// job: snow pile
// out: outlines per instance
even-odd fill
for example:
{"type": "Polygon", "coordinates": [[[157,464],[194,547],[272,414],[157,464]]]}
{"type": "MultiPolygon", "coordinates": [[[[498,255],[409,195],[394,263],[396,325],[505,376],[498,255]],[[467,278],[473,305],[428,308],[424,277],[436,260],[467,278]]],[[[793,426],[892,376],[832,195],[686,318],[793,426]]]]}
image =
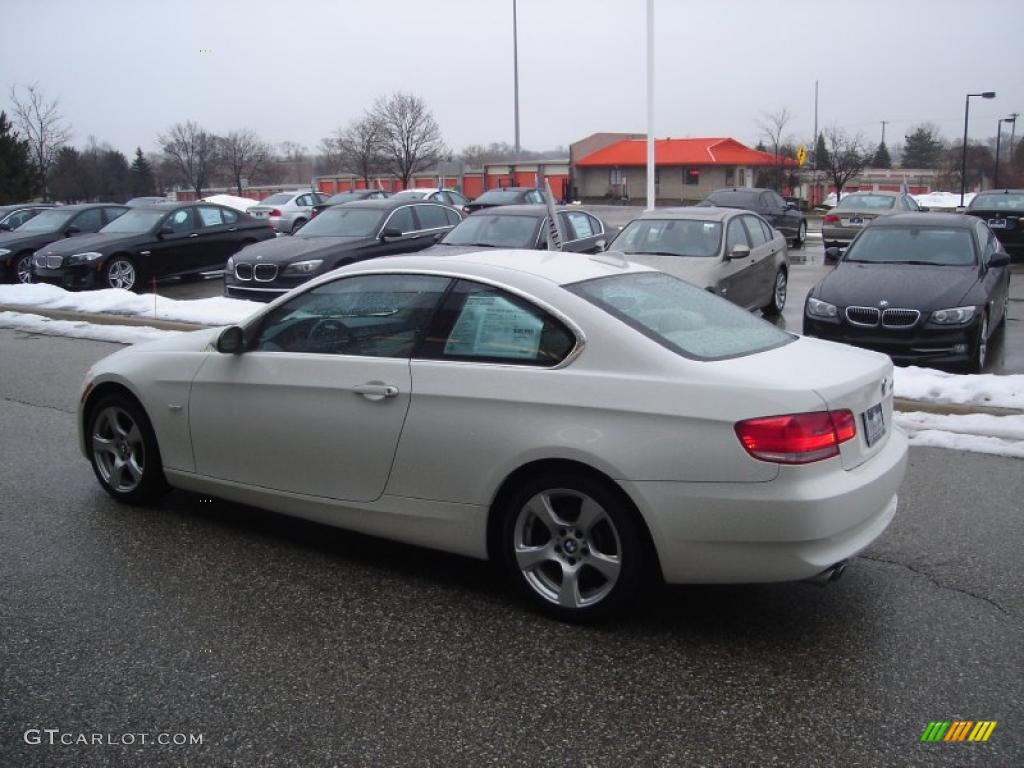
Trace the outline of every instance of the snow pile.
{"type": "MultiPolygon", "coordinates": [[[[937,191],[926,194],[912,195],[914,199],[920,206],[929,208],[931,210],[943,210],[952,211],[961,205],[961,201],[959,193],[937,191]]],[[[975,196],[975,192],[964,194],[963,205],[968,206],[975,196]]]]}
{"type": "Polygon", "coordinates": [[[943,415],[918,412],[895,412],[894,422],[907,432],[911,445],[943,448],[1019,458],[1024,458],[1024,415],[998,416],[983,414],[943,415]]]}
{"type": "Polygon", "coordinates": [[[223,194],[217,194],[202,198],[202,202],[208,202],[217,204],[232,208],[244,212],[259,202],[252,199],[223,194]]]}
{"type": "Polygon", "coordinates": [[[1019,374],[1011,375],[980,374],[968,375],[947,373],[933,369],[912,367],[895,367],[894,386],[896,397],[935,403],[978,405],[1024,409],[1024,375],[1019,374]]]}
{"type": "Polygon", "coordinates": [[[0,328],[12,328],[28,332],[129,344],[155,340],[180,333],[176,331],[159,330],[152,327],[92,324],[80,321],[71,321],[55,320],[38,315],[17,313],[4,311],[0,313],[0,328]]]}
{"type": "Polygon", "coordinates": [[[81,292],[69,292],[57,286],[45,284],[17,284],[13,285],[0,285],[0,304],[7,304],[92,313],[107,313],[143,316],[156,319],[216,326],[235,324],[241,322],[262,306],[251,301],[221,297],[192,300],[178,300],[147,294],[139,295],[123,289],[109,289],[81,292]]]}

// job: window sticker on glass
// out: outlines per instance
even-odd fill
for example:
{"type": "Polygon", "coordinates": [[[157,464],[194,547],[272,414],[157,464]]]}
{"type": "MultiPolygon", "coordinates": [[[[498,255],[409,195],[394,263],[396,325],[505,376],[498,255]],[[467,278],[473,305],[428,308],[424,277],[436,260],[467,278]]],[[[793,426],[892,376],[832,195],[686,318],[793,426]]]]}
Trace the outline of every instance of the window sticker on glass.
{"type": "Polygon", "coordinates": [[[498,357],[521,359],[537,358],[544,321],[501,296],[485,295],[468,296],[445,346],[444,354],[453,356],[498,357]]]}

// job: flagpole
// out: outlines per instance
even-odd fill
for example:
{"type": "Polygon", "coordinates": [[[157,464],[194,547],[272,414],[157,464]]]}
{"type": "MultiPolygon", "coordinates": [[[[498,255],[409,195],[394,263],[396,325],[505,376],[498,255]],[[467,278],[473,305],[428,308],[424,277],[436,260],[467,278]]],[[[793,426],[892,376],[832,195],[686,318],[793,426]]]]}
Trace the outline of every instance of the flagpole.
{"type": "Polygon", "coordinates": [[[646,173],[647,179],[646,191],[647,201],[647,211],[654,210],[656,201],[655,196],[655,151],[654,128],[654,0],[647,0],[647,169],[646,173]]]}

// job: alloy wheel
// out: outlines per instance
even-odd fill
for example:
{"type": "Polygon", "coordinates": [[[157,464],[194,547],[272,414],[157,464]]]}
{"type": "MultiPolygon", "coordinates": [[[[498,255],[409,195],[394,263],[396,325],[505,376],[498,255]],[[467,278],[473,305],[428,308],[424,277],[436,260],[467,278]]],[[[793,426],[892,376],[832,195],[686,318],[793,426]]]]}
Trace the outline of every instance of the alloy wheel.
{"type": "Polygon", "coordinates": [[[787,277],[785,272],[780,270],[777,274],[774,289],[774,299],[775,309],[780,313],[785,305],[787,297],[788,285],[787,277]]]}
{"type": "Polygon", "coordinates": [[[18,283],[26,284],[33,282],[33,276],[31,266],[31,255],[27,254],[17,258],[15,265],[15,275],[18,283]]]}
{"type": "Polygon", "coordinates": [[[975,356],[975,364],[976,372],[981,373],[984,369],[987,359],[988,327],[988,316],[984,313],[981,323],[975,356]]]}
{"type": "Polygon", "coordinates": [[[604,507],[588,495],[573,489],[549,489],[532,496],[518,512],[513,533],[513,544],[516,563],[529,587],[544,600],[567,609],[579,609],[598,604],[614,590],[622,570],[622,542],[615,524],[604,507]]]}
{"type": "Polygon", "coordinates": [[[807,226],[806,221],[801,221],[799,227],[796,241],[797,245],[802,245],[806,242],[807,226]]]}
{"type": "Polygon", "coordinates": [[[120,288],[128,290],[132,290],[135,285],[137,277],[135,267],[131,262],[124,259],[115,259],[108,265],[106,274],[108,285],[113,288],[120,288]]]}
{"type": "Polygon", "coordinates": [[[94,463],[103,481],[118,493],[129,493],[138,488],[143,479],[146,465],[146,453],[143,435],[137,423],[127,411],[117,406],[108,406],[102,410],[95,420],[91,440],[94,463]]]}

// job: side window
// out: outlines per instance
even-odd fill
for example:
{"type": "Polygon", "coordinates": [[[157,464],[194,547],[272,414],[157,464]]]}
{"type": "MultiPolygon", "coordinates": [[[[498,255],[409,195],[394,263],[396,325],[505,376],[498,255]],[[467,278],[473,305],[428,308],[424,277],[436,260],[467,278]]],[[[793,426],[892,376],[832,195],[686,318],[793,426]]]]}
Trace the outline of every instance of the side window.
{"type": "Polygon", "coordinates": [[[580,239],[592,236],[594,232],[590,218],[587,214],[580,212],[570,212],[565,214],[571,223],[573,232],[572,239],[580,239]]]}
{"type": "Polygon", "coordinates": [[[224,224],[229,224],[236,223],[239,217],[237,212],[227,208],[221,208],[219,210],[224,224]]]}
{"type": "Polygon", "coordinates": [[[743,216],[742,218],[747,228],[750,240],[751,247],[754,248],[764,244],[770,239],[762,224],[761,220],[753,216],[743,216]]]}
{"type": "Polygon", "coordinates": [[[532,190],[527,193],[525,197],[528,202],[534,204],[543,203],[544,199],[542,195],[536,190],[532,190]]]}
{"type": "Polygon", "coordinates": [[[774,207],[783,209],[786,208],[786,203],[785,199],[781,197],[778,193],[774,192],[770,192],[769,194],[772,201],[774,207]]]}
{"type": "Polygon", "coordinates": [[[422,351],[425,358],[542,366],[553,366],[564,360],[576,345],[576,338],[560,321],[525,300],[494,287],[460,279],[449,294],[435,320],[422,351]]]}
{"type": "Polygon", "coordinates": [[[453,204],[457,206],[461,206],[465,205],[469,200],[459,193],[451,192],[447,193],[453,204]]]}
{"type": "Polygon", "coordinates": [[[102,208],[94,208],[85,211],[77,215],[72,223],[75,226],[83,233],[96,233],[103,225],[102,208]]]}
{"type": "Polygon", "coordinates": [[[262,323],[252,348],[258,351],[318,354],[354,355],[370,357],[409,357],[421,337],[450,281],[445,277],[426,275],[397,275],[366,275],[337,280],[303,293],[269,313],[262,323]]]}
{"type": "Polygon", "coordinates": [[[462,219],[460,215],[455,211],[449,209],[445,209],[445,214],[448,224],[453,226],[459,224],[462,219]]]}
{"type": "Polygon", "coordinates": [[[987,266],[992,256],[998,251],[998,244],[994,234],[983,225],[981,242],[985,243],[982,254],[982,264],[987,266]]]}
{"type": "Polygon", "coordinates": [[[169,226],[173,233],[178,233],[187,232],[195,229],[194,222],[193,212],[191,208],[184,208],[174,212],[167,217],[164,222],[164,226],[169,226]]]}
{"type": "Polygon", "coordinates": [[[448,218],[445,214],[446,209],[439,205],[418,205],[416,208],[420,224],[419,229],[425,230],[430,229],[443,228],[449,226],[448,218]]]}
{"type": "Polygon", "coordinates": [[[385,226],[389,228],[399,229],[403,234],[414,231],[416,227],[413,217],[411,206],[405,206],[394,211],[385,226]]]}
{"type": "Polygon", "coordinates": [[[731,253],[733,249],[736,245],[743,245],[750,246],[750,242],[740,217],[734,217],[729,222],[726,232],[726,254],[731,253]]]}
{"type": "Polygon", "coordinates": [[[125,208],[108,207],[104,209],[104,213],[105,223],[109,223],[121,216],[126,212],[125,208]]]}
{"type": "Polygon", "coordinates": [[[920,208],[916,202],[911,196],[907,195],[904,199],[909,211],[920,211],[920,208]]]}
{"type": "Polygon", "coordinates": [[[202,226],[207,227],[220,226],[223,222],[220,209],[210,206],[199,206],[197,209],[202,226]]]}
{"type": "Polygon", "coordinates": [[[312,205],[310,195],[301,195],[295,199],[295,205],[299,207],[303,207],[307,206],[312,205]]]}
{"type": "Polygon", "coordinates": [[[37,212],[33,210],[23,210],[13,214],[5,220],[5,224],[11,229],[14,229],[32,218],[37,212]]]}

